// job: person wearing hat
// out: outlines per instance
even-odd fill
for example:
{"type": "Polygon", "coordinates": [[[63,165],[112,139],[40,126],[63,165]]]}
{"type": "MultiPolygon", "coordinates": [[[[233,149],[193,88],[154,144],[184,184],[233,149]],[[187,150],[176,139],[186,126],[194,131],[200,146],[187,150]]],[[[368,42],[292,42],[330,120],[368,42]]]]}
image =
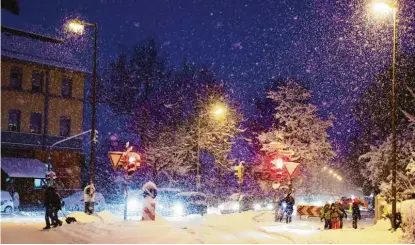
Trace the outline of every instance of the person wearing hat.
{"type": "Polygon", "coordinates": [[[61,207],[61,201],[59,195],[53,186],[54,179],[56,179],[56,174],[53,173],[55,172],[48,172],[46,175],[46,185],[44,188],[44,196],[45,216],[46,226],[42,229],[51,229],[51,223],[53,227],[60,226],[62,225],[62,221],[58,220],[57,213],[58,211],[61,207]]]}

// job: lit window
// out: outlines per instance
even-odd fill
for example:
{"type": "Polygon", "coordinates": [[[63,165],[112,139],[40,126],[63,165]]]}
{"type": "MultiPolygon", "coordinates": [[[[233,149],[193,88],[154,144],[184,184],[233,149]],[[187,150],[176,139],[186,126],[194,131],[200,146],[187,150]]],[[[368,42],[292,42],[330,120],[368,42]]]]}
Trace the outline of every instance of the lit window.
{"type": "Polygon", "coordinates": [[[10,84],[13,89],[21,89],[22,87],[22,77],[23,71],[21,67],[11,67],[10,76],[10,84]]]}
{"type": "Polygon", "coordinates": [[[20,110],[9,110],[8,115],[8,129],[9,131],[13,131],[20,132],[20,120],[21,114],[20,110]]]}
{"type": "Polygon", "coordinates": [[[34,179],[34,188],[37,189],[42,189],[43,186],[42,179],[34,179]]]}
{"type": "Polygon", "coordinates": [[[42,118],[42,114],[40,113],[31,113],[30,122],[30,127],[31,133],[41,134],[42,118]]]}
{"type": "Polygon", "coordinates": [[[43,81],[43,72],[37,71],[33,71],[32,76],[32,92],[37,93],[42,93],[43,81]]]}

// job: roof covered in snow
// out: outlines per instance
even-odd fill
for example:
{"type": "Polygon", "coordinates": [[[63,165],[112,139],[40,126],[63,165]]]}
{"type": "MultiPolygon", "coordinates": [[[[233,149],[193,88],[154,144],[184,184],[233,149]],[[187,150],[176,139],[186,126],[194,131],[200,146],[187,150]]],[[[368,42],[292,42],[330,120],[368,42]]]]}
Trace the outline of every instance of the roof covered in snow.
{"type": "Polygon", "coordinates": [[[36,159],[26,158],[1,157],[1,168],[9,177],[26,178],[44,178],[47,171],[47,168],[44,163],[36,159]]]}
{"type": "MultiPolygon", "coordinates": [[[[5,57],[49,66],[67,69],[75,71],[87,72],[86,68],[82,66],[72,50],[64,43],[42,41],[30,37],[17,35],[13,32],[27,33],[25,31],[12,29],[13,33],[2,30],[1,37],[1,55],[3,59],[5,57]]],[[[37,35],[34,33],[28,33],[29,34],[37,35]]]]}

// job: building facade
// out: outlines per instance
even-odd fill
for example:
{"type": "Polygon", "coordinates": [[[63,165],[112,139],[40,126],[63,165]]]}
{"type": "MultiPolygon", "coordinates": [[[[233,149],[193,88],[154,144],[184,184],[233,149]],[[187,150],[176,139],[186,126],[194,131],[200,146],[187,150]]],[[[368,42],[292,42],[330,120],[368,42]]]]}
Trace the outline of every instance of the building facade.
{"type": "Polygon", "coordinates": [[[41,174],[33,172],[35,165],[43,164],[46,172],[49,161],[57,175],[57,187],[64,196],[81,188],[81,172],[84,162],[84,156],[82,152],[82,138],[76,138],[54,145],[57,142],[74,135],[82,133],[83,129],[84,83],[87,72],[69,59],[64,51],[64,44],[61,40],[53,39],[9,28],[2,27],[1,82],[1,128],[2,184],[11,190],[19,193],[21,206],[28,205],[42,198],[42,184],[43,180],[41,174]],[[16,171],[10,170],[14,165],[23,168],[16,171]],[[20,164],[24,161],[25,165],[20,164]]]}

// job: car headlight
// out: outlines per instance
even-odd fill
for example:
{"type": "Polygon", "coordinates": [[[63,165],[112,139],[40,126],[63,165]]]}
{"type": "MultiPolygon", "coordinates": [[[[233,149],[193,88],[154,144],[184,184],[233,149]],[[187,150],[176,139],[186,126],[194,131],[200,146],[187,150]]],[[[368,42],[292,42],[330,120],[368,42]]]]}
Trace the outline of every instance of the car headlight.
{"type": "Polygon", "coordinates": [[[254,210],[257,211],[261,209],[261,205],[259,204],[255,204],[254,206],[254,210]]]}
{"type": "Polygon", "coordinates": [[[219,209],[222,210],[224,209],[224,205],[222,203],[220,206],[219,204],[219,209]]]}
{"type": "Polygon", "coordinates": [[[175,204],[173,208],[174,214],[174,215],[179,216],[185,215],[184,214],[184,208],[182,204],[180,203],[176,203],[178,204],[175,204]]]}
{"type": "Polygon", "coordinates": [[[134,200],[129,200],[128,203],[128,209],[130,210],[134,210],[132,211],[138,210],[140,205],[139,205],[138,201],[133,199],[134,200]]]}
{"type": "Polygon", "coordinates": [[[239,210],[240,206],[239,203],[237,203],[233,205],[232,208],[234,210],[239,210]]]}
{"type": "Polygon", "coordinates": [[[273,208],[273,204],[269,203],[269,205],[268,203],[266,207],[268,210],[272,210],[273,208]]]}

